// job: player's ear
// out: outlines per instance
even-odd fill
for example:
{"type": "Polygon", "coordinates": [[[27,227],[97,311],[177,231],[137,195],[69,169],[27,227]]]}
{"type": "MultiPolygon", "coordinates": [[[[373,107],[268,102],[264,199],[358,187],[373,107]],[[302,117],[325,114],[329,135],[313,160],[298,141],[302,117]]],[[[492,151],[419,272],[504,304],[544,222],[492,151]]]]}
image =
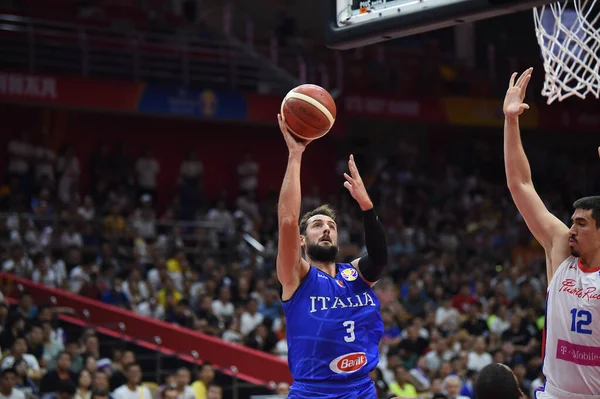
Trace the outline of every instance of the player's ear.
{"type": "Polygon", "coordinates": [[[305,240],[305,239],[304,235],[300,235],[300,241],[301,247],[306,245],[305,240]]]}

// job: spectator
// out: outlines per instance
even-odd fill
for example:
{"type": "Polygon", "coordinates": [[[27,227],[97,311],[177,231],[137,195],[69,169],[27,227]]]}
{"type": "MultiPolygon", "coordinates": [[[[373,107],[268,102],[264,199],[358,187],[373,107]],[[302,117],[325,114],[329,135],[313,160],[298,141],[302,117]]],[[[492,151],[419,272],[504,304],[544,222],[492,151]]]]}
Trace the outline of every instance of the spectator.
{"type": "Polygon", "coordinates": [[[17,360],[22,358],[25,362],[27,367],[27,373],[30,378],[35,381],[39,381],[41,372],[39,364],[35,356],[28,353],[28,345],[26,339],[23,337],[17,337],[12,346],[9,355],[4,357],[1,364],[2,369],[12,368],[17,360]]]}
{"type": "Polygon", "coordinates": [[[42,378],[40,382],[40,393],[44,395],[49,393],[56,392],[61,381],[70,381],[74,383],[76,380],[75,374],[70,370],[71,364],[71,354],[65,351],[58,354],[56,361],[56,366],[53,370],[49,370],[42,378]]]}
{"type": "Polygon", "coordinates": [[[17,373],[14,369],[10,368],[5,368],[0,371],[0,397],[8,399],[27,399],[24,393],[15,387],[17,379],[17,373]]]}
{"type": "Polygon", "coordinates": [[[107,304],[116,306],[124,308],[129,308],[130,304],[128,296],[123,292],[122,284],[122,280],[116,276],[112,281],[111,287],[107,289],[102,293],[101,297],[101,301],[107,304]]]}
{"type": "Polygon", "coordinates": [[[239,178],[239,187],[241,192],[250,192],[256,190],[258,183],[258,177],[259,165],[253,159],[251,154],[246,154],[243,162],[239,164],[237,169],[239,178]]]}
{"type": "Polygon", "coordinates": [[[246,306],[246,310],[242,314],[240,318],[240,330],[241,334],[246,335],[248,334],[264,321],[264,315],[258,312],[258,301],[254,298],[250,298],[246,306]]]}
{"type": "Polygon", "coordinates": [[[25,321],[23,317],[20,313],[11,312],[6,318],[6,324],[4,328],[0,334],[0,348],[3,348],[5,350],[12,347],[17,337],[21,336],[24,331],[25,325],[25,321]]]}
{"type": "Polygon", "coordinates": [[[399,396],[406,398],[417,398],[417,392],[414,386],[410,383],[411,379],[409,374],[404,366],[399,365],[395,367],[395,381],[389,384],[389,389],[394,395],[399,396]]]}
{"type": "Polygon", "coordinates": [[[182,183],[188,185],[201,185],[202,174],[204,170],[202,162],[198,160],[196,151],[192,150],[187,152],[186,159],[181,162],[180,167],[180,178],[182,179],[182,183]]]}
{"type": "Polygon", "coordinates": [[[481,304],[477,303],[472,303],[467,312],[468,315],[466,320],[462,323],[461,328],[465,330],[472,336],[487,336],[488,332],[488,327],[486,322],[482,317],[481,304]]]}
{"type": "Polygon", "coordinates": [[[468,358],[468,362],[467,369],[473,371],[478,372],[486,366],[492,363],[493,359],[489,353],[485,352],[486,346],[485,338],[480,336],[476,338],[474,343],[473,350],[469,353],[468,358]]]}
{"type": "Polygon", "coordinates": [[[80,373],[78,377],[76,392],[75,391],[74,399],[91,399],[92,393],[91,388],[92,390],[92,374],[88,370],[84,368],[80,373]]]}
{"type": "Polygon", "coordinates": [[[215,377],[215,373],[214,369],[212,365],[207,363],[203,363],[200,367],[198,374],[198,380],[192,383],[191,387],[194,391],[196,399],[202,399],[207,398],[208,391],[215,377]]]}
{"type": "MultiPolygon", "coordinates": [[[[29,325],[29,330],[26,336],[29,349],[29,353],[37,359],[42,359],[43,354],[44,350],[43,339],[43,331],[39,323],[35,322],[29,325]]],[[[46,364],[41,364],[42,368],[44,368],[46,364]]]]}
{"type": "Polygon", "coordinates": [[[221,320],[229,320],[234,314],[235,309],[233,304],[230,300],[231,298],[230,287],[223,286],[219,291],[219,297],[212,302],[212,311],[215,316],[221,320]]]}
{"type": "Polygon", "coordinates": [[[156,298],[153,296],[146,301],[142,302],[138,305],[136,310],[140,315],[153,318],[159,320],[165,320],[165,310],[163,306],[159,304],[156,298]]]}
{"type": "Polygon", "coordinates": [[[131,365],[136,363],[135,352],[128,350],[123,352],[121,357],[119,361],[113,364],[114,371],[110,379],[110,387],[111,391],[115,391],[118,388],[127,384],[128,379],[126,375],[125,370],[131,365]]]}
{"type": "Polygon", "coordinates": [[[451,376],[446,377],[443,383],[447,398],[448,399],[468,399],[470,398],[460,395],[460,391],[462,383],[460,379],[456,376],[451,375],[451,376]]]}
{"type": "Polygon", "coordinates": [[[165,317],[165,321],[177,324],[183,327],[192,328],[196,325],[196,319],[194,315],[189,306],[189,303],[187,299],[182,299],[167,310],[165,317]]]}
{"type": "MultiPolygon", "coordinates": [[[[110,387],[109,384],[109,379],[106,373],[102,371],[98,371],[93,375],[92,394],[92,399],[94,396],[94,392],[109,392],[110,387]]],[[[108,399],[112,399],[112,394],[108,394],[108,399]]]]}
{"type": "Polygon", "coordinates": [[[437,327],[441,330],[447,333],[452,333],[457,331],[459,325],[460,317],[458,310],[454,307],[451,299],[444,299],[443,305],[437,308],[435,316],[435,322],[437,327]]]}
{"type": "Polygon", "coordinates": [[[191,373],[187,368],[183,367],[177,370],[175,378],[175,384],[178,395],[177,394],[177,399],[195,399],[195,395],[194,391],[190,385],[191,379],[191,373]]]}
{"type": "Polygon", "coordinates": [[[61,284],[61,281],[58,274],[52,269],[48,263],[48,259],[44,254],[40,252],[33,255],[31,260],[34,268],[32,275],[32,281],[54,288],[59,288],[61,284]]]}
{"type": "Polygon", "coordinates": [[[26,277],[30,276],[33,270],[33,263],[30,258],[24,255],[23,250],[20,245],[16,244],[11,247],[10,252],[10,258],[5,261],[2,266],[2,271],[13,273],[22,277],[26,277]]]}
{"type": "Polygon", "coordinates": [[[9,141],[7,148],[8,162],[8,172],[13,175],[21,177],[25,176],[29,170],[35,154],[35,149],[31,144],[29,132],[24,131],[18,136],[9,141]]]}
{"type": "Polygon", "coordinates": [[[26,399],[38,398],[38,392],[36,384],[28,377],[27,372],[27,365],[24,359],[18,359],[15,363],[12,369],[15,371],[16,383],[14,387],[24,393],[26,399]]]}
{"type": "Polygon", "coordinates": [[[154,156],[154,151],[148,148],[143,151],[143,155],[136,161],[135,168],[137,176],[137,182],[139,195],[149,194],[155,202],[156,201],[157,195],[157,176],[160,170],[160,165],[154,156]]]}
{"type": "Polygon", "coordinates": [[[476,300],[473,296],[470,295],[470,290],[469,285],[463,284],[459,290],[461,291],[452,298],[452,305],[462,314],[467,314],[472,304],[474,304],[476,300]]]}
{"type": "Polygon", "coordinates": [[[409,373],[411,377],[411,381],[419,393],[428,391],[431,387],[430,376],[429,378],[430,373],[427,367],[427,363],[425,357],[420,357],[415,366],[411,369],[409,373]]]}
{"type": "Polygon", "coordinates": [[[173,297],[175,303],[179,301],[183,298],[182,293],[175,289],[175,284],[171,278],[166,278],[164,283],[164,287],[158,291],[158,295],[157,298],[158,302],[161,306],[165,307],[167,300],[168,295],[173,297]]]}
{"type": "Polygon", "coordinates": [[[56,163],[56,168],[58,184],[58,197],[64,205],[71,204],[71,201],[77,201],[80,173],[80,166],[79,161],[75,154],[74,149],[72,145],[65,145],[61,151],[56,163]]]}
{"type": "Polygon", "coordinates": [[[223,393],[222,387],[214,384],[210,384],[207,391],[206,399],[222,399],[222,391],[223,393]]]}
{"type": "Polygon", "coordinates": [[[147,387],[140,385],[142,374],[140,366],[134,363],[126,366],[124,371],[127,378],[127,383],[116,389],[113,394],[115,399],[152,399],[151,393],[147,387]]]}

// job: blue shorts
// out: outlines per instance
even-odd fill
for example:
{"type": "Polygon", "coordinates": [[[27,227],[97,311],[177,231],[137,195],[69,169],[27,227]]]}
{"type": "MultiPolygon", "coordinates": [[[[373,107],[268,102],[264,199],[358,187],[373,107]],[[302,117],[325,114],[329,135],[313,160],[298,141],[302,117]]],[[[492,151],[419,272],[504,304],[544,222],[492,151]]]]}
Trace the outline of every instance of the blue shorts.
{"type": "Polygon", "coordinates": [[[378,398],[374,383],[369,379],[360,381],[356,384],[329,384],[325,383],[321,384],[318,383],[310,384],[295,382],[290,388],[288,399],[374,399],[378,398]]]}

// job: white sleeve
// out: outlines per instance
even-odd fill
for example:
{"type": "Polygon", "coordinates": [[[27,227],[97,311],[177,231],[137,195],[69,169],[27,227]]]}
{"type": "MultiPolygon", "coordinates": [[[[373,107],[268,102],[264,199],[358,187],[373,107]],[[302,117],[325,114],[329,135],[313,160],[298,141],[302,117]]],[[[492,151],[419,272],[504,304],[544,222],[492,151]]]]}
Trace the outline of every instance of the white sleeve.
{"type": "Polygon", "coordinates": [[[26,360],[28,364],[31,368],[32,369],[36,371],[39,371],[40,369],[39,363],[35,356],[31,355],[29,356],[28,356],[26,360]]]}

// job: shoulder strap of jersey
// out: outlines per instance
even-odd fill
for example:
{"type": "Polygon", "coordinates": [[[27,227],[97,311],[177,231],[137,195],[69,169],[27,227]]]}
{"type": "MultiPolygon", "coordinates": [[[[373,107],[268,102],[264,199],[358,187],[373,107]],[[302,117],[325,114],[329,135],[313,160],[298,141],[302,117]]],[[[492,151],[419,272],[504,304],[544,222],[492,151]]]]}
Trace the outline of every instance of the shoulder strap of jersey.
{"type": "MultiPolygon", "coordinates": [[[[306,287],[312,284],[313,280],[317,278],[316,269],[311,265],[307,274],[302,280],[300,284],[293,294],[291,298],[285,301],[281,300],[284,306],[291,306],[295,301],[295,299],[301,296],[306,287]]],[[[282,292],[282,288],[280,288],[280,299],[282,292]]]]}
{"type": "Polygon", "coordinates": [[[552,277],[552,279],[548,285],[548,291],[552,287],[555,282],[555,280],[560,279],[559,275],[563,275],[571,266],[577,267],[577,259],[579,259],[572,256],[570,256],[564,260],[559,266],[552,277]]]}

